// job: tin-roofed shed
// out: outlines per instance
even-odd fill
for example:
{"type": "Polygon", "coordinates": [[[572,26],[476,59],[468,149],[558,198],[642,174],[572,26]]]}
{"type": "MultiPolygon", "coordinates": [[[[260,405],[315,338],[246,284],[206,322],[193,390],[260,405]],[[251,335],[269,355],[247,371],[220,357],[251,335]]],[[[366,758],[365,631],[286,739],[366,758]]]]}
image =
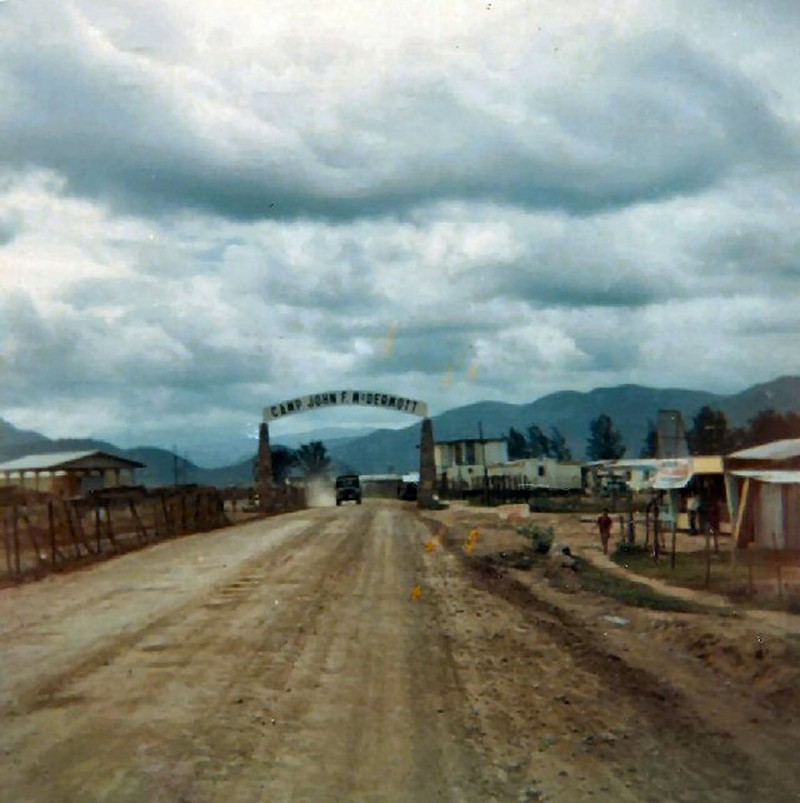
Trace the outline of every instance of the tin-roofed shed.
{"type": "Polygon", "coordinates": [[[52,493],[63,496],[79,496],[94,490],[135,484],[135,470],[144,467],[142,463],[105,452],[95,450],[47,453],[28,455],[0,464],[0,487],[14,486],[18,488],[52,493]]]}
{"type": "Polygon", "coordinates": [[[741,547],[751,543],[760,548],[800,551],[800,439],[784,439],[732,453],[725,460],[725,477],[737,545],[741,547]]]}

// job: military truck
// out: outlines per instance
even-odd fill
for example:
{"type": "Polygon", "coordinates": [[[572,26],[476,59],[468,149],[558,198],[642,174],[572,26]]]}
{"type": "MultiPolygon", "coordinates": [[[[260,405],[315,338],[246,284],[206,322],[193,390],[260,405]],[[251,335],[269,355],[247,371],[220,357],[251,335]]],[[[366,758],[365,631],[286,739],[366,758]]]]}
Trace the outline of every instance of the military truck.
{"type": "Polygon", "coordinates": [[[347,501],[352,501],[360,505],[362,502],[362,492],[359,475],[348,474],[337,477],[335,482],[336,492],[336,505],[338,506],[347,501]]]}

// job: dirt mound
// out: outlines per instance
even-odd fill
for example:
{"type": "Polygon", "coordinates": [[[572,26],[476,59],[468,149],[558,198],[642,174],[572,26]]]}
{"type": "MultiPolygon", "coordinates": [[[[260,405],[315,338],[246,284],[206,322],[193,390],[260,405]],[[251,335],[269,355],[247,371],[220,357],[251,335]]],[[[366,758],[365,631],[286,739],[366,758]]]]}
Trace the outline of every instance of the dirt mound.
{"type": "Polygon", "coordinates": [[[674,622],[663,621],[652,624],[655,637],[677,646],[710,668],[725,680],[748,687],[779,711],[800,713],[800,641],[790,636],[783,637],[760,635],[734,627],[729,635],[716,630],[712,631],[686,621],[674,622]]]}

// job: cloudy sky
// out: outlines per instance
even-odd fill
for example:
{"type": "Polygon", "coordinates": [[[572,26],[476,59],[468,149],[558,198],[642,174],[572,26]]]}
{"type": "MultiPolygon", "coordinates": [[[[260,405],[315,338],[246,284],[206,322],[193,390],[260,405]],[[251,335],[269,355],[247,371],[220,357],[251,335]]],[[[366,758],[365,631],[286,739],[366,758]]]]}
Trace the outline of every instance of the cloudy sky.
{"type": "MultiPolygon", "coordinates": [[[[800,369],[800,48],[800,4],[793,0],[605,0],[344,2],[340,1],[190,0],[0,0],[0,417],[51,436],[94,435],[125,444],[174,444],[203,460],[211,445],[253,432],[265,404],[302,393],[347,387],[383,389],[430,401],[433,413],[483,398],[525,402],[560,389],[584,390],[627,382],[731,392],[800,369]]],[[[274,433],[330,425],[407,425],[403,415],[353,410],[280,422],[274,433]]]]}

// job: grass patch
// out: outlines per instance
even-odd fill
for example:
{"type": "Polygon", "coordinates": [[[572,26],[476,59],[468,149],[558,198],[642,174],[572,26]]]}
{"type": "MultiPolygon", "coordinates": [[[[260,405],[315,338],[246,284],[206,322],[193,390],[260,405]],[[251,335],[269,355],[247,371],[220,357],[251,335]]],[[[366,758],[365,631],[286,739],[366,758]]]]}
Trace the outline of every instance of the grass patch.
{"type": "MultiPolygon", "coordinates": [[[[651,553],[639,545],[619,544],[610,558],[620,566],[647,577],[652,577],[676,585],[694,589],[704,589],[706,581],[706,557],[704,551],[684,552],[677,552],[674,569],[672,566],[669,552],[663,553],[658,561],[654,561],[651,553]]],[[[729,556],[711,553],[711,568],[712,586],[715,585],[714,580],[722,581],[724,573],[729,572],[729,556]]]]}
{"type": "Polygon", "coordinates": [[[621,577],[585,561],[581,561],[578,573],[581,589],[609,597],[629,606],[665,611],[693,613],[718,613],[717,609],[689,600],[685,600],[662,593],[645,584],[621,577]]]}
{"type": "Polygon", "coordinates": [[[662,553],[660,561],[654,561],[651,552],[638,544],[633,545],[618,543],[610,557],[618,565],[644,577],[653,578],[676,586],[713,592],[724,596],[739,607],[800,613],[800,586],[787,583],[783,577],[781,593],[777,593],[777,578],[776,561],[786,561],[787,568],[796,565],[797,557],[777,554],[766,550],[749,554],[744,553],[739,556],[735,572],[731,572],[731,557],[729,552],[711,553],[710,580],[706,581],[706,554],[704,549],[677,552],[674,568],[669,552],[662,553]]]}
{"type": "Polygon", "coordinates": [[[605,507],[614,515],[622,514],[627,515],[630,510],[638,514],[644,513],[648,498],[637,495],[632,497],[620,497],[615,501],[611,498],[595,496],[572,495],[556,496],[543,496],[533,495],[528,501],[530,509],[534,512],[551,513],[576,513],[599,514],[605,507]]]}

